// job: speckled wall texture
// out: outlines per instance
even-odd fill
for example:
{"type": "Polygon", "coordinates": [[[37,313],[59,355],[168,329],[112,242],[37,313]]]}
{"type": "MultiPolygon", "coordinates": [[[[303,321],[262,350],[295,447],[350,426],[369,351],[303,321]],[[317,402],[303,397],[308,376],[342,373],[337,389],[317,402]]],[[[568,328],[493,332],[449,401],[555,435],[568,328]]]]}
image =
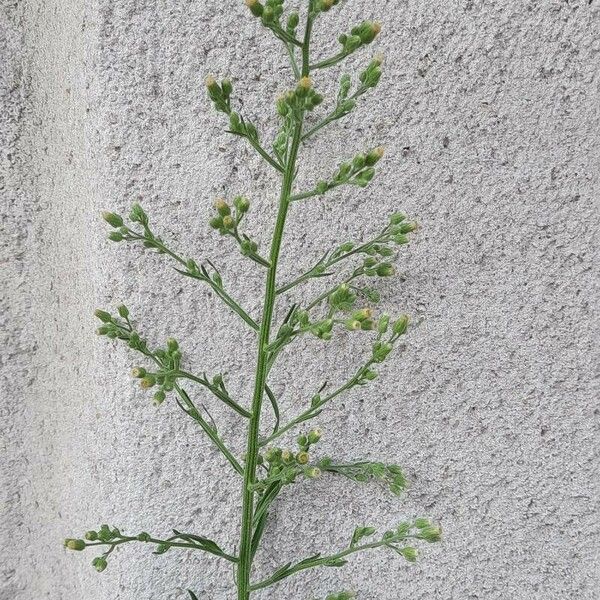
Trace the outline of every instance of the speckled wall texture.
{"type": "MultiPolygon", "coordinates": [[[[281,281],[299,273],[329,245],[370,235],[391,211],[401,208],[421,222],[421,232],[399,258],[402,277],[381,285],[385,310],[412,313],[415,322],[403,353],[386,365],[378,382],[341,400],[320,418],[325,434],[322,451],[341,459],[380,458],[403,465],[413,485],[400,501],[383,491],[337,480],[302,483],[282,496],[258,557],[260,574],[296,556],[340,548],[357,525],[389,526],[406,516],[430,515],[444,526],[445,542],[425,548],[420,562],[412,566],[382,550],[361,556],[345,568],[300,574],[256,598],[309,600],[340,589],[355,589],[362,600],[598,600],[600,583],[599,382],[600,4],[595,0],[352,0],[326,15],[317,25],[315,51],[325,56],[336,50],[336,35],[363,18],[379,17],[385,27],[376,49],[386,55],[384,79],[376,93],[364,98],[358,111],[303,148],[299,187],[332,171],[339,160],[371,145],[385,144],[387,153],[378,177],[366,191],[343,190],[293,207],[284,244],[281,281]]],[[[217,561],[183,551],[154,557],[145,546],[123,548],[100,576],[89,566],[93,554],[65,553],[61,538],[107,522],[135,532],[144,530],[165,534],[173,527],[203,532],[232,549],[237,542],[240,484],[205,439],[171,402],[156,410],[128,374],[137,360],[130,352],[94,335],[93,309],[125,302],[153,345],[171,335],[179,339],[191,369],[226,372],[238,398],[249,398],[256,338],[201,285],[180,277],[159,257],[107,242],[97,214],[104,209],[123,211],[140,196],[157,230],[184,254],[218,263],[230,288],[255,315],[260,311],[264,275],[207,227],[212,202],[217,195],[248,194],[254,205],[247,226],[265,247],[272,230],[279,180],[241,140],[229,136],[204,95],[203,79],[209,72],[233,78],[243,109],[267,139],[274,134],[272,100],[292,82],[284,53],[237,0],[3,0],[0,32],[2,251],[2,494],[0,599],[5,600],[184,600],[187,586],[208,600],[233,600],[229,569],[217,561]]],[[[307,339],[285,353],[272,384],[282,396],[284,417],[294,415],[323,380],[340,381],[365,354],[361,339],[342,333],[332,345],[307,339]]],[[[237,452],[242,450],[244,433],[236,419],[198,391],[237,452]]],[[[375,50],[371,47],[315,81],[331,97],[341,71],[356,72],[375,50]]],[[[297,299],[320,290],[315,284],[298,291],[297,299]]]]}

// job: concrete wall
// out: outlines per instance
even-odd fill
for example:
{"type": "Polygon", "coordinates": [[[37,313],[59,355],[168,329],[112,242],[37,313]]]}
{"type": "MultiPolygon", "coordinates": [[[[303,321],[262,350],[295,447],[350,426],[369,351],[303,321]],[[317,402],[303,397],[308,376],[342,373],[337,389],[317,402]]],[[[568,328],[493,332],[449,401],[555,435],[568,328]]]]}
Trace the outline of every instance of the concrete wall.
{"type": "MultiPolygon", "coordinates": [[[[292,488],[282,497],[258,559],[262,574],[296,556],[340,548],[357,524],[392,525],[404,516],[431,515],[445,527],[445,543],[424,548],[422,561],[412,567],[382,550],[353,560],[347,568],[301,574],[256,598],[307,599],[349,587],[366,600],[431,599],[591,600],[598,598],[599,570],[598,196],[600,191],[600,7],[595,0],[492,1],[354,0],[331,12],[316,27],[317,47],[325,56],[336,48],[335,35],[363,17],[379,17],[385,28],[378,47],[387,57],[383,84],[355,113],[303,150],[300,185],[332,170],[339,159],[376,143],[388,149],[379,177],[365,192],[344,191],[293,207],[285,240],[281,278],[286,281],[333,243],[374,233],[387,213],[400,207],[420,221],[423,230],[399,261],[404,278],[382,285],[384,309],[410,312],[421,325],[412,329],[405,352],[389,363],[375,385],[344,398],[323,415],[324,451],[342,459],[372,457],[404,465],[413,487],[401,501],[380,490],[331,479],[292,488]]],[[[158,230],[185,254],[218,263],[231,289],[256,314],[260,308],[264,276],[206,227],[214,197],[245,193],[255,202],[248,227],[265,245],[272,229],[279,181],[241,141],[229,137],[204,96],[205,74],[232,75],[246,112],[267,137],[273,133],[271,102],[291,81],[284,55],[238,0],[3,0],[1,36],[3,285],[2,338],[2,541],[0,596],[3,600],[129,600],[184,599],[187,586],[210,600],[233,599],[229,570],[216,561],[180,551],[155,558],[145,546],[122,549],[101,576],[88,565],[94,554],[66,554],[60,540],[106,521],[127,531],[166,534],[172,526],[207,533],[231,548],[236,544],[239,484],[202,435],[169,402],[157,411],[127,374],[137,360],[129,351],[94,336],[93,309],[125,301],[153,344],[172,334],[180,340],[191,367],[212,373],[225,369],[239,398],[249,397],[256,339],[205,288],[175,274],[161,258],[107,242],[98,215],[102,208],[123,211],[140,195],[158,230]]],[[[341,380],[363,356],[362,338],[342,334],[333,345],[307,340],[285,354],[273,383],[290,417],[324,379],[341,380]]],[[[243,447],[243,431],[235,419],[198,391],[236,450],[243,447]]],[[[370,56],[370,49],[346,62],[352,72],[370,56]]],[[[315,84],[331,93],[334,85],[319,75],[315,84]]],[[[319,291],[314,285],[296,297],[319,291]]]]}

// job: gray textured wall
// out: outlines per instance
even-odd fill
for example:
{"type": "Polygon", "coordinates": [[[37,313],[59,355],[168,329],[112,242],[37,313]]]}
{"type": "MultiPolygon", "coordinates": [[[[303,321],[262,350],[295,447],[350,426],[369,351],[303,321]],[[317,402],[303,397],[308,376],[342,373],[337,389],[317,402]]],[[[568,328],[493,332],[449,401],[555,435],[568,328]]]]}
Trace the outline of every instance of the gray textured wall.
{"type": "MultiPolygon", "coordinates": [[[[406,352],[385,367],[383,377],[369,389],[350,395],[323,415],[324,451],[341,458],[378,457],[404,465],[413,483],[404,499],[336,480],[300,485],[283,496],[258,560],[264,573],[295,554],[340,547],[356,524],[390,525],[404,516],[428,514],[443,523],[445,543],[425,548],[423,560],[412,567],[382,551],[356,558],[347,568],[303,574],[256,598],[310,598],[343,588],[356,589],[365,600],[431,599],[594,600],[599,594],[598,291],[598,197],[600,190],[600,8],[596,0],[500,1],[355,0],[330,13],[315,29],[321,53],[335,48],[334,34],[363,17],[378,16],[386,26],[378,46],[387,56],[385,80],[354,116],[331,128],[303,152],[300,182],[331,171],[340,157],[379,142],[389,149],[378,180],[363,193],[340,192],[293,208],[285,241],[282,280],[309,264],[325,246],[376,231],[381,217],[400,207],[419,220],[423,231],[400,259],[405,279],[383,285],[385,309],[410,312],[423,322],[409,334],[406,352]]],[[[174,334],[197,370],[227,370],[239,397],[248,397],[255,339],[199,285],[179,278],[157,257],[107,243],[97,213],[105,208],[123,211],[139,195],[162,233],[186,254],[218,262],[231,289],[256,313],[260,307],[263,277],[205,225],[214,196],[247,193],[255,202],[248,224],[264,245],[272,229],[278,182],[242,142],[229,137],[204,96],[202,80],[208,72],[234,77],[246,112],[268,136],[272,131],[271,101],[291,80],[279,46],[249,17],[240,0],[28,0],[3,0],[1,38],[3,257],[2,365],[3,503],[0,596],[3,600],[183,599],[186,586],[214,600],[231,599],[230,572],[215,561],[184,552],[155,557],[144,547],[122,549],[101,576],[88,565],[94,554],[65,554],[60,539],[104,522],[159,534],[178,526],[213,535],[231,547],[236,542],[239,485],[205,439],[169,403],[157,411],[129,377],[133,354],[94,336],[93,308],[126,301],[153,343],[174,334]]],[[[365,352],[355,337],[342,335],[336,345],[307,340],[286,354],[274,383],[290,416],[325,377],[342,378],[365,352]]],[[[243,433],[234,418],[209,404],[235,449],[241,449],[243,433]]],[[[346,63],[353,70],[370,55],[367,51],[346,63]]],[[[318,76],[316,84],[332,92],[332,84],[318,76]]]]}

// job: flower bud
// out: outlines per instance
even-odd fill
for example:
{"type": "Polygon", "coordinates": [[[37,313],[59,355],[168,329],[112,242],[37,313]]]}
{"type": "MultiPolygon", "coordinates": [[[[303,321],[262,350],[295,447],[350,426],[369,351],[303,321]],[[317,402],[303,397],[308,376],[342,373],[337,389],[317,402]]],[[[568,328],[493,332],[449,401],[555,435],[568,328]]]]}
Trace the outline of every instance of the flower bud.
{"type": "Polygon", "coordinates": [[[115,228],[119,228],[119,227],[123,226],[123,221],[122,217],[114,213],[110,212],[103,212],[102,215],[103,219],[110,225],[115,228]]]}
{"type": "Polygon", "coordinates": [[[86,540],[90,541],[94,541],[98,539],[98,535],[96,531],[88,531],[84,536],[86,540]]]}
{"type": "Polygon", "coordinates": [[[308,434],[308,442],[311,444],[315,444],[319,442],[322,436],[322,431],[319,429],[312,429],[308,434]]]}
{"type": "Polygon", "coordinates": [[[300,79],[298,83],[297,89],[296,91],[299,96],[303,97],[307,95],[312,86],[312,80],[309,76],[305,76],[300,79]]]}
{"type": "Polygon", "coordinates": [[[237,211],[242,214],[246,213],[250,207],[250,201],[246,198],[241,196],[237,196],[233,201],[237,211]]]}
{"type": "Polygon", "coordinates": [[[211,94],[216,95],[221,94],[221,89],[216,80],[213,76],[209,75],[205,80],[205,84],[208,90],[211,94]]]}
{"type": "Polygon", "coordinates": [[[394,323],[393,328],[393,333],[397,335],[402,335],[406,333],[408,326],[409,322],[409,318],[407,315],[403,315],[394,323]]]}
{"type": "Polygon", "coordinates": [[[148,374],[141,379],[140,384],[141,388],[144,389],[149,389],[153,387],[156,383],[156,379],[153,375],[149,374],[148,374]]]}
{"type": "Polygon", "coordinates": [[[440,541],[442,532],[440,527],[434,525],[421,529],[418,537],[425,540],[430,543],[432,543],[440,541]]]}
{"type": "Polygon", "coordinates": [[[390,222],[392,225],[396,225],[400,223],[406,219],[405,215],[401,213],[395,213],[390,216],[390,222]]]}
{"type": "Polygon", "coordinates": [[[108,238],[111,241],[116,242],[120,242],[124,240],[123,236],[120,232],[116,231],[112,231],[114,232],[109,233],[108,238]]]}
{"type": "Polygon", "coordinates": [[[230,79],[223,79],[221,83],[221,87],[223,94],[223,96],[227,99],[229,98],[233,90],[233,88],[232,83],[230,79]]]}
{"type": "Polygon", "coordinates": [[[233,228],[235,223],[234,220],[231,215],[226,215],[228,216],[223,217],[223,227],[226,229],[231,229],[233,228]]]}
{"type": "Polygon", "coordinates": [[[415,527],[420,528],[418,529],[423,529],[430,526],[431,524],[429,520],[430,519],[422,518],[417,518],[414,522],[415,527]]]}
{"type": "Polygon", "coordinates": [[[129,315],[129,311],[127,307],[123,304],[118,307],[118,312],[119,314],[122,318],[127,319],[129,315]]]}
{"type": "Polygon", "coordinates": [[[283,462],[287,464],[291,463],[294,459],[294,456],[292,452],[288,450],[283,450],[281,454],[281,458],[283,462]]]}
{"type": "Polygon", "coordinates": [[[108,323],[112,322],[112,318],[111,314],[105,311],[98,309],[94,312],[94,315],[104,323],[108,323]]]}
{"type": "Polygon", "coordinates": [[[257,0],[245,0],[245,3],[255,17],[260,17],[263,13],[264,8],[262,4],[257,0]]]}
{"type": "Polygon", "coordinates": [[[150,534],[149,534],[146,532],[142,532],[137,536],[137,540],[141,542],[149,542],[151,538],[150,534]]]}
{"type": "Polygon", "coordinates": [[[418,224],[415,222],[411,222],[409,223],[405,223],[403,224],[398,228],[400,233],[403,234],[410,233],[416,231],[418,228],[418,224]]]}
{"type": "Polygon", "coordinates": [[[346,328],[350,331],[356,331],[361,329],[361,322],[357,320],[350,319],[345,322],[346,328]]]}
{"type": "Polygon", "coordinates": [[[134,378],[142,378],[146,376],[147,372],[145,368],[141,367],[134,367],[131,373],[134,378]]]}
{"type": "Polygon", "coordinates": [[[209,222],[210,227],[216,230],[222,229],[223,227],[223,221],[222,217],[218,216],[211,219],[209,222]]]}
{"type": "Polygon", "coordinates": [[[299,13],[295,12],[289,15],[287,23],[287,30],[293,32],[296,30],[299,24],[299,13]]]}
{"type": "Polygon", "coordinates": [[[86,544],[84,540],[82,539],[69,539],[65,541],[65,543],[66,547],[71,550],[77,551],[81,551],[85,549],[86,548],[86,544]]]}
{"type": "Polygon", "coordinates": [[[167,349],[169,353],[172,353],[178,350],[179,348],[178,342],[173,338],[168,338],[167,341],[167,349]]]}
{"type": "Polygon", "coordinates": [[[300,465],[304,465],[308,463],[310,458],[308,453],[306,451],[302,451],[296,454],[296,460],[300,465]]]}
{"type": "Polygon", "coordinates": [[[378,276],[382,277],[386,277],[393,276],[395,272],[393,265],[392,265],[388,263],[382,263],[377,266],[376,271],[378,276]]]}
{"type": "Polygon", "coordinates": [[[367,370],[364,375],[364,379],[365,379],[368,381],[372,381],[376,379],[377,378],[377,374],[375,371],[371,370],[367,370]]]}
{"type": "Polygon", "coordinates": [[[303,435],[299,435],[301,436],[298,436],[297,441],[298,446],[302,448],[306,447],[308,444],[308,440],[307,436],[303,435]]]}
{"type": "Polygon", "coordinates": [[[370,151],[369,151],[366,157],[366,164],[370,166],[374,165],[383,157],[385,150],[383,147],[378,147],[370,151]]]}
{"type": "Polygon", "coordinates": [[[412,547],[405,547],[400,550],[400,551],[402,555],[406,560],[410,562],[414,562],[416,561],[418,557],[418,550],[412,547]]]}
{"type": "Polygon", "coordinates": [[[231,112],[230,117],[230,126],[231,130],[235,132],[240,130],[241,125],[241,120],[239,114],[236,112],[231,112]]]}
{"type": "Polygon", "coordinates": [[[369,308],[364,308],[353,313],[352,318],[359,321],[363,321],[371,318],[372,317],[372,313],[373,311],[369,308]]]}
{"type": "Polygon", "coordinates": [[[313,467],[306,469],[304,472],[305,476],[312,479],[317,478],[321,476],[321,470],[317,467],[313,467]]]}
{"type": "Polygon", "coordinates": [[[100,573],[104,571],[107,567],[107,560],[103,557],[98,557],[94,559],[93,558],[92,565],[96,571],[100,573]]]}
{"type": "Polygon", "coordinates": [[[223,217],[231,214],[231,211],[229,206],[226,201],[222,198],[220,198],[215,201],[214,205],[220,215],[223,217]]]}
{"type": "Polygon", "coordinates": [[[164,390],[160,390],[155,393],[153,398],[153,402],[155,406],[160,406],[164,401],[166,397],[164,390]]]}

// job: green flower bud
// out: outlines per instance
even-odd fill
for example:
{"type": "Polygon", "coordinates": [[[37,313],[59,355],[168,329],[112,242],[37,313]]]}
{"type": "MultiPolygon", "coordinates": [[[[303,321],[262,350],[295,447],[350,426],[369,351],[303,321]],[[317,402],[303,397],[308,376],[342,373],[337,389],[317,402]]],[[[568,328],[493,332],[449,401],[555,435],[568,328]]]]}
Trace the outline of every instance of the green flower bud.
{"type": "Polygon", "coordinates": [[[86,548],[86,544],[84,540],[82,539],[68,539],[65,543],[66,547],[71,550],[77,551],[81,551],[85,549],[86,548]]]}
{"type": "Polygon", "coordinates": [[[245,3],[255,17],[260,17],[263,13],[264,8],[262,4],[257,0],[245,0],[245,3]]]}
{"type": "Polygon", "coordinates": [[[374,323],[372,320],[368,319],[368,320],[361,321],[361,330],[366,331],[372,331],[375,327],[374,323]]]}
{"type": "Polygon", "coordinates": [[[93,558],[92,565],[96,571],[100,573],[104,571],[107,567],[107,560],[103,557],[98,557],[94,559],[93,558]]]}
{"type": "Polygon", "coordinates": [[[274,463],[276,462],[280,459],[281,455],[281,450],[277,448],[269,448],[265,451],[264,455],[264,459],[268,462],[270,463],[274,463]]]}
{"type": "Polygon", "coordinates": [[[284,463],[289,464],[294,461],[294,456],[292,452],[288,450],[283,450],[281,454],[281,458],[284,463]]]}
{"type": "Polygon", "coordinates": [[[120,242],[124,240],[123,236],[120,232],[114,231],[110,233],[109,232],[108,239],[114,242],[120,242]]]}
{"type": "Polygon", "coordinates": [[[415,221],[410,223],[406,223],[402,224],[399,228],[399,233],[404,234],[416,231],[418,229],[418,225],[415,221]]]}
{"type": "Polygon", "coordinates": [[[317,467],[313,467],[306,469],[304,472],[305,476],[312,479],[317,478],[321,476],[321,470],[317,467]]]}
{"type": "Polygon", "coordinates": [[[213,76],[209,75],[205,80],[205,84],[211,96],[216,96],[221,95],[221,89],[216,80],[213,76]]]}
{"type": "Polygon", "coordinates": [[[373,311],[369,308],[364,308],[353,313],[352,318],[355,320],[361,321],[361,322],[371,318],[372,316],[373,311]]]}
{"type": "Polygon", "coordinates": [[[373,348],[373,361],[380,363],[384,361],[393,349],[392,345],[388,343],[376,342],[373,348]]]}
{"type": "Polygon", "coordinates": [[[352,319],[345,321],[346,328],[350,331],[356,331],[361,329],[361,322],[357,320],[352,319]]]}
{"type": "Polygon", "coordinates": [[[271,6],[266,5],[263,10],[262,15],[262,20],[265,25],[267,25],[273,21],[275,16],[275,12],[271,6]]]}
{"type": "Polygon", "coordinates": [[[304,465],[308,463],[310,458],[309,454],[305,451],[300,451],[300,452],[296,454],[296,460],[300,465],[304,465]]]}
{"type": "Polygon", "coordinates": [[[291,32],[295,32],[299,24],[299,14],[295,12],[289,15],[287,23],[287,30],[291,32]]]}
{"type": "Polygon", "coordinates": [[[400,551],[402,555],[407,561],[412,562],[416,562],[416,561],[418,557],[418,550],[412,547],[405,547],[400,550],[400,551]]]}
{"type": "Polygon", "coordinates": [[[362,376],[368,381],[374,381],[376,378],[377,380],[377,374],[375,371],[371,371],[370,369],[362,376]]]}
{"type": "Polygon", "coordinates": [[[226,201],[222,198],[220,198],[215,201],[214,205],[217,210],[219,214],[219,215],[223,217],[231,214],[231,210],[229,206],[226,201]]]}
{"type": "Polygon", "coordinates": [[[103,219],[110,225],[115,228],[123,227],[123,221],[122,217],[114,213],[110,212],[103,212],[102,215],[103,219]]]}
{"type": "Polygon", "coordinates": [[[144,389],[149,389],[156,385],[156,379],[153,375],[149,374],[148,374],[141,379],[140,384],[141,388],[144,389]]]}
{"type": "Polygon", "coordinates": [[[377,266],[376,271],[378,276],[382,277],[386,277],[393,276],[395,272],[393,265],[392,265],[388,263],[382,263],[377,266]]]}
{"type": "Polygon", "coordinates": [[[236,209],[239,213],[243,214],[248,211],[250,207],[250,201],[246,198],[241,196],[237,196],[233,202],[236,209]]]}
{"type": "Polygon", "coordinates": [[[395,213],[390,216],[390,222],[392,225],[396,225],[400,223],[406,219],[405,215],[401,213],[395,213]]]}
{"type": "Polygon", "coordinates": [[[173,338],[169,338],[168,340],[167,338],[167,349],[169,353],[172,353],[178,350],[179,348],[178,342],[174,339],[173,338]]]}
{"type": "Polygon", "coordinates": [[[422,529],[421,530],[418,537],[430,543],[432,543],[440,541],[442,532],[440,527],[436,526],[430,526],[422,529]]]}
{"type": "Polygon", "coordinates": [[[134,367],[131,373],[134,378],[142,378],[146,376],[147,372],[145,368],[141,367],[134,367]]]}
{"type": "Polygon", "coordinates": [[[118,312],[119,314],[122,318],[127,319],[129,315],[129,311],[127,307],[123,304],[118,307],[118,312]]]}
{"type": "Polygon", "coordinates": [[[112,322],[112,318],[111,314],[105,311],[98,309],[94,312],[94,315],[104,323],[108,323],[112,322]]]}
{"type": "Polygon", "coordinates": [[[235,222],[232,216],[228,215],[223,217],[223,227],[226,229],[232,229],[234,228],[235,222]]]}
{"type": "Polygon", "coordinates": [[[347,54],[353,52],[360,47],[363,43],[361,37],[356,35],[352,35],[345,38],[344,42],[342,42],[344,46],[344,50],[347,54]]]}
{"type": "Polygon", "coordinates": [[[153,398],[153,402],[155,406],[160,406],[164,401],[166,397],[164,390],[160,390],[155,393],[153,398]]]}
{"type": "Polygon", "coordinates": [[[308,442],[311,444],[315,444],[319,442],[322,436],[322,431],[319,429],[312,429],[308,434],[308,442]]]}
{"type": "Polygon", "coordinates": [[[312,87],[312,79],[306,75],[299,80],[298,85],[296,89],[296,93],[301,97],[305,97],[308,95],[309,91],[312,87]]]}
{"type": "Polygon", "coordinates": [[[366,157],[364,154],[360,154],[356,156],[355,156],[352,162],[352,165],[356,171],[357,171],[364,168],[366,164],[366,157]]]}
{"type": "Polygon", "coordinates": [[[107,335],[110,331],[111,330],[109,326],[105,325],[102,326],[96,329],[96,333],[99,335],[107,335]]]}
{"type": "Polygon", "coordinates": [[[216,230],[222,229],[223,227],[223,218],[218,216],[211,219],[209,222],[210,227],[216,230]]]}
{"type": "Polygon", "coordinates": [[[233,90],[233,88],[232,83],[230,79],[223,79],[221,83],[221,88],[224,96],[227,100],[229,98],[233,90]]]}
{"type": "Polygon", "coordinates": [[[386,314],[385,314],[380,317],[378,324],[378,333],[383,334],[387,332],[389,325],[390,320],[390,316],[386,314]]]}
{"type": "Polygon", "coordinates": [[[405,235],[400,234],[393,237],[394,241],[397,245],[403,245],[409,243],[409,238],[405,235]]]}
{"type": "Polygon", "coordinates": [[[409,318],[407,315],[403,315],[394,323],[393,328],[393,333],[397,335],[402,335],[406,333],[408,326],[409,322],[409,318]]]}
{"type": "Polygon", "coordinates": [[[366,165],[372,166],[376,164],[383,157],[385,150],[383,147],[379,147],[369,151],[366,157],[366,165]]]}
{"type": "Polygon", "coordinates": [[[151,538],[150,534],[149,534],[146,532],[142,532],[138,534],[137,539],[138,541],[143,542],[149,542],[151,538]]]}
{"type": "Polygon", "coordinates": [[[98,539],[98,535],[96,531],[88,531],[84,536],[86,540],[90,541],[94,541],[98,539]]]}
{"type": "Polygon", "coordinates": [[[431,524],[429,520],[430,519],[422,518],[417,518],[414,523],[415,527],[420,528],[418,529],[423,529],[430,526],[431,524]]]}

